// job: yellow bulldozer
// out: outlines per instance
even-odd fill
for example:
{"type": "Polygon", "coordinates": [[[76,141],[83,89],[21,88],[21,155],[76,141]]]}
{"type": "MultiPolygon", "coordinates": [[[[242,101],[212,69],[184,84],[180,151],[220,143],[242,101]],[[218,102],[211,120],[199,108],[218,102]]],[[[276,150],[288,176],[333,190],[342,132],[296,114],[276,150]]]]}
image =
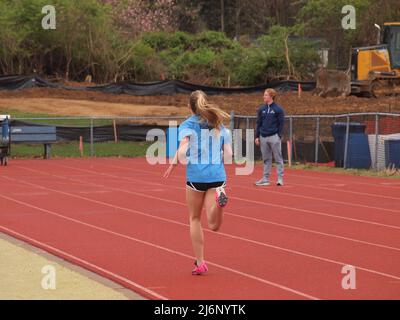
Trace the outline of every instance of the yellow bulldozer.
{"type": "Polygon", "coordinates": [[[378,45],[366,47],[352,48],[351,50],[349,68],[345,71],[323,69],[319,69],[315,74],[316,84],[315,94],[323,97],[332,96],[346,96],[352,94],[357,94],[372,97],[378,97],[400,93],[400,22],[384,24],[383,33],[380,27],[375,24],[379,31],[378,40],[378,45]]]}

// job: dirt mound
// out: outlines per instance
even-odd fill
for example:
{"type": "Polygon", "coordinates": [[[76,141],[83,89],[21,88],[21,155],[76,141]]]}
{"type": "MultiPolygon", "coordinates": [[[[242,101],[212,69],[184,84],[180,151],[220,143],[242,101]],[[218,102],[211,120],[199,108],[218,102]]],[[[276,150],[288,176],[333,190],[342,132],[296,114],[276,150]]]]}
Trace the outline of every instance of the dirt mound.
{"type": "Polygon", "coordinates": [[[0,98],[0,110],[17,110],[26,113],[31,113],[46,114],[58,116],[131,116],[158,116],[162,115],[181,116],[185,115],[184,108],[172,106],[157,106],[135,104],[135,105],[124,103],[112,103],[105,101],[73,100],[74,99],[56,98],[25,98],[0,98]]]}
{"type": "MultiPolygon", "coordinates": [[[[123,94],[109,94],[94,92],[46,88],[33,88],[20,91],[0,91],[0,107],[3,111],[12,109],[35,113],[36,112],[60,115],[110,115],[133,116],[156,115],[187,115],[188,95],[180,94],[172,96],[134,96],[123,94]]],[[[287,92],[279,95],[277,102],[284,108],[287,115],[306,114],[335,114],[359,112],[400,112],[400,97],[386,97],[378,99],[364,98],[353,96],[342,98],[323,98],[313,95],[309,92],[303,92],[300,98],[296,92],[287,92]]],[[[257,108],[262,102],[262,93],[256,94],[240,94],[224,96],[212,95],[209,99],[227,112],[233,111],[243,115],[255,115],[257,108]]]]}

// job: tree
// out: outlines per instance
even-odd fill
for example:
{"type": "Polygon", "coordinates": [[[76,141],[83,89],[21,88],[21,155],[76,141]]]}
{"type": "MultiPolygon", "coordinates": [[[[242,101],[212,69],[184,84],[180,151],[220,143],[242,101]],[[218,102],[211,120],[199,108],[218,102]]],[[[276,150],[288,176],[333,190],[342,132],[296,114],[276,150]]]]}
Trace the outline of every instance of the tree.
{"type": "Polygon", "coordinates": [[[366,18],[364,15],[365,11],[371,6],[372,0],[354,0],[352,3],[356,10],[356,16],[357,26],[355,30],[350,29],[346,31],[342,26],[342,19],[344,16],[342,13],[342,8],[349,3],[347,0],[309,0],[300,11],[298,17],[298,22],[302,27],[306,35],[311,36],[324,37],[331,45],[330,56],[329,61],[337,67],[347,67],[348,63],[348,58],[351,46],[361,45],[361,42],[357,41],[357,36],[365,23],[366,18]]]}
{"type": "Polygon", "coordinates": [[[178,25],[176,14],[179,7],[175,0],[156,0],[152,1],[130,0],[103,0],[103,2],[112,6],[114,18],[119,28],[129,35],[137,35],[142,32],[155,31],[175,31],[178,25]]]}

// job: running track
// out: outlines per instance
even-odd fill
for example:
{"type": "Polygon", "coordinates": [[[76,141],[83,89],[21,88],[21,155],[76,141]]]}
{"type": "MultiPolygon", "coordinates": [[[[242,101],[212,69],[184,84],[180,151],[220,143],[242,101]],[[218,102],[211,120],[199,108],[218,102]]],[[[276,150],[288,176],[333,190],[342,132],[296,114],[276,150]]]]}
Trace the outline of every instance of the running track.
{"type": "Polygon", "coordinates": [[[151,166],[143,159],[103,159],[36,160],[12,160],[8,167],[0,167],[2,186],[0,194],[0,231],[20,239],[113,280],[151,299],[400,299],[400,180],[394,180],[294,170],[286,170],[285,186],[254,187],[252,182],[260,176],[262,168],[258,167],[252,176],[235,176],[233,167],[227,167],[229,180],[227,189],[230,201],[225,211],[223,226],[217,234],[205,228],[205,252],[210,271],[206,276],[192,276],[191,271],[194,260],[190,241],[184,189],[184,168],[179,166],[168,180],[162,180],[165,165],[151,166]],[[341,271],[346,264],[356,267],[356,290],[344,290],[341,285],[344,275],[341,271]]]}

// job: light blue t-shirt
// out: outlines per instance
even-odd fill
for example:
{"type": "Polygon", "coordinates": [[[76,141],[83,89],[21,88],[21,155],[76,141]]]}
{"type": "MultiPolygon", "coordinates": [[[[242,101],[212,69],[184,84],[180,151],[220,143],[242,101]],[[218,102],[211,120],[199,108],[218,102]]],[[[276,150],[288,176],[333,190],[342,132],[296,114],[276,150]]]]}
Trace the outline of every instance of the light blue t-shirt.
{"type": "Polygon", "coordinates": [[[186,137],[189,137],[189,145],[187,153],[187,158],[188,162],[186,168],[186,173],[187,181],[202,183],[207,183],[221,181],[226,181],[226,174],[223,161],[222,150],[224,144],[231,144],[231,139],[229,131],[223,126],[221,126],[220,131],[214,130],[210,130],[206,122],[201,121],[199,116],[193,115],[184,121],[178,128],[178,133],[179,141],[186,137]]]}

